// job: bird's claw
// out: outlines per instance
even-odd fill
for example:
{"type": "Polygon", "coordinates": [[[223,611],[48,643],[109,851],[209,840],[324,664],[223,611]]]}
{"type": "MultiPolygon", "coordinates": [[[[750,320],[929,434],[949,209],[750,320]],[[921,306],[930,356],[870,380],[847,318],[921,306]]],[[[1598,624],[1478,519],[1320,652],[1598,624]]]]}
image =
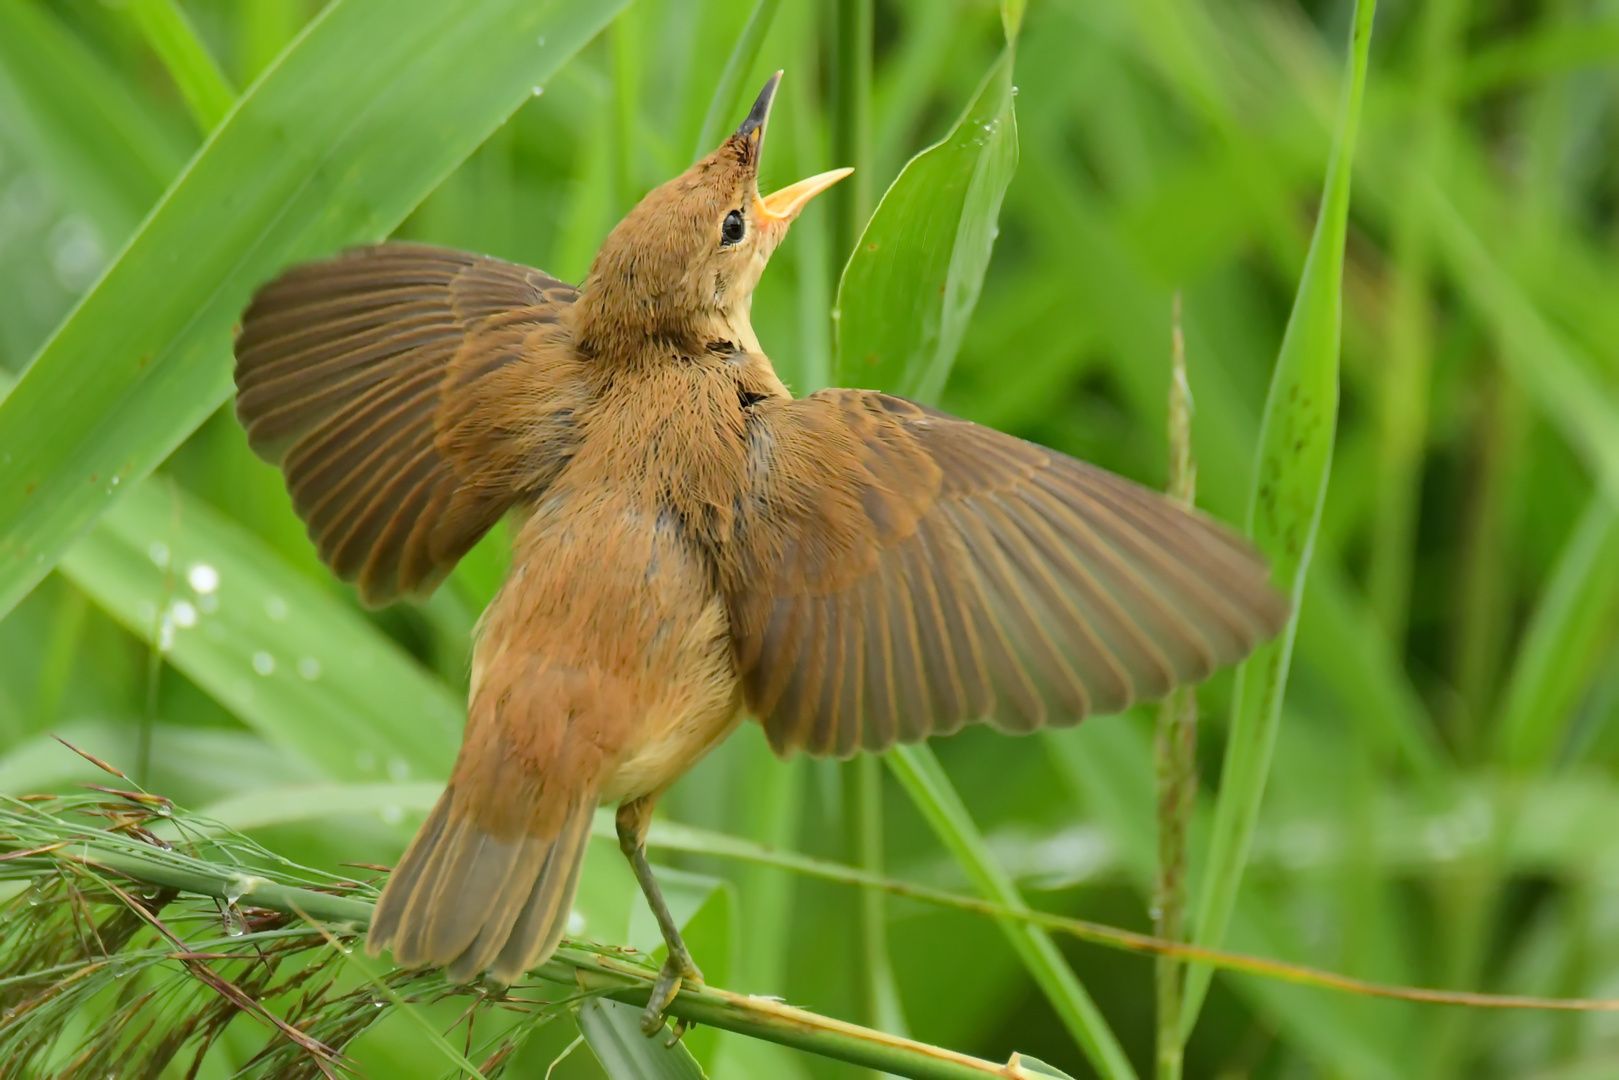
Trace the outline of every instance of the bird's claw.
{"type": "MultiPolygon", "coordinates": [[[[686,981],[701,985],[703,981],[702,974],[688,954],[681,950],[678,954],[672,951],[661,967],[640,1022],[643,1034],[650,1038],[656,1035],[663,1027],[666,1011],[686,981]]],[[[675,1036],[676,1041],[683,1032],[681,1028],[675,1036]]]]}

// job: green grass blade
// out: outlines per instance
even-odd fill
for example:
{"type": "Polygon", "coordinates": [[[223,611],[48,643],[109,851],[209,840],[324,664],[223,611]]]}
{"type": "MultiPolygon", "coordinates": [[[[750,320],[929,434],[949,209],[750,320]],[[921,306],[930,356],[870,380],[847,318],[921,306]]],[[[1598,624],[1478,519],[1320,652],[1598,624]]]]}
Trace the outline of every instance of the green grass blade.
{"type": "MultiPolygon", "coordinates": [[[[930,748],[920,745],[898,747],[886,756],[888,764],[937,835],[982,895],[1017,910],[1028,909],[1014,882],[993,858],[963,802],[930,748]]],[[[1091,998],[1045,929],[1010,920],[998,920],[1003,932],[1099,1075],[1105,1078],[1132,1078],[1136,1075],[1127,1056],[1091,998]]]]}
{"type": "MultiPolygon", "coordinates": [[[[1353,159],[1376,0],[1357,0],[1348,80],[1324,187],[1324,199],[1270,388],[1263,421],[1250,520],[1254,540],[1271,561],[1273,580],[1291,599],[1295,611],[1279,639],[1262,646],[1239,671],[1211,841],[1197,909],[1193,941],[1202,946],[1220,945],[1235,906],[1265,787],[1285,693],[1299,607],[1328,481],[1337,413],[1342,274],[1353,159]]],[[[1212,974],[1209,967],[1196,964],[1189,969],[1181,1035],[1186,1038],[1194,1026],[1212,974]]]]}
{"type": "Polygon", "coordinates": [[[836,312],[836,384],[844,386],[893,389],[927,401],[938,399],[977,301],[994,242],[1001,202],[1017,165],[1018,152],[1012,81],[1014,50],[1009,43],[946,138],[912,159],[883,196],[850,257],[839,284],[836,312]]]}
{"type": "Polygon", "coordinates": [[[0,454],[8,480],[0,489],[0,613],[10,610],[132,482],[146,474],[227,397],[230,330],[253,289],[288,263],[389,234],[414,206],[622,6],[619,2],[582,6],[499,0],[468,9],[427,0],[336,0],[249,93],[173,186],[117,262],[41,352],[0,410],[0,454]]]}
{"type": "Polygon", "coordinates": [[[91,218],[109,246],[122,243],[180,170],[190,149],[159,121],[106,63],[60,25],[43,4],[0,3],[0,130],[45,171],[68,203],[91,218]]]}
{"type": "Polygon", "coordinates": [[[1545,318],[1514,279],[1491,254],[1478,234],[1439,190],[1430,186],[1425,192],[1437,243],[1461,294],[1500,343],[1501,356],[1509,372],[1598,475],[1611,500],[1619,501],[1619,402],[1612,391],[1593,374],[1598,365],[1580,354],[1545,318]]]}
{"type": "Polygon", "coordinates": [[[1529,773],[1544,768],[1553,761],[1567,738],[1581,693],[1586,689],[1599,658],[1612,643],[1619,620],[1619,509],[1605,491],[1595,493],[1558,561],[1546,590],[1535,610],[1503,696],[1504,705],[1497,732],[1498,760],[1529,773]]]}
{"type": "Polygon", "coordinates": [[[743,84],[757,59],[762,46],[780,5],[780,0],[757,0],[728,59],[706,113],[692,155],[694,161],[712,152],[728,129],[742,113],[742,104],[748,88],[743,84]]]}
{"type": "Polygon", "coordinates": [[[464,713],[458,695],[425,671],[348,606],[288,566],[255,537],[176,487],[154,481],[136,486],[61,562],[62,573],[138,637],[156,641],[166,659],[273,745],[287,748],[332,779],[359,781],[443,776],[454,757],[464,713]]]}
{"type": "Polygon", "coordinates": [[[203,134],[212,131],[224,118],[236,101],[236,94],[199,38],[189,20],[174,0],[131,0],[129,10],[146,40],[168,70],[203,134]]]}
{"type": "Polygon", "coordinates": [[[1356,598],[1340,567],[1331,559],[1316,558],[1310,569],[1310,582],[1299,613],[1297,647],[1300,657],[1311,665],[1338,695],[1346,712],[1359,718],[1390,758],[1402,761],[1424,784],[1435,788],[1455,774],[1428,710],[1401,666],[1372,610],[1356,598]]]}
{"type": "Polygon", "coordinates": [[[425,1037],[429,1043],[456,1071],[457,1080],[461,1080],[463,1072],[470,1080],[489,1080],[475,1064],[465,1057],[415,1004],[404,999],[384,978],[389,969],[385,963],[365,956],[363,951],[339,942],[328,933],[329,942],[346,963],[357,971],[366,984],[392,1004],[396,1012],[406,1017],[425,1037]]]}
{"type": "Polygon", "coordinates": [[[682,1041],[666,1046],[669,1039],[667,1025],[661,1034],[649,1038],[640,1031],[639,1020],[642,1010],[622,1003],[593,997],[580,1006],[577,1013],[579,1028],[591,1050],[611,1080],[703,1080],[705,1074],[682,1041]]]}
{"type": "MultiPolygon", "coordinates": [[[[1122,719],[1041,733],[1057,775],[1113,837],[1131,878],[1144,895],[1151,888],[1154,814],[1149,737],[1143,727],[1122,719]]],[[[1367,1022],[1364,1014],[1327,998],[1268,980],[1243,978],[1239,989],[1264,1016],[1263,1022],[1286,1033],[1290,1046],[1329,1076],[1336,1066],[1347,1076],[1394,1080],[1401,1075],[1389,1048],[1395,1036],[1367,1022]]],[[[1303,960],[1306,954],[1291,937],[1283,908],[1268,897],[1251,892],[1239,898],[1230,927],[1230,946],[1257,955],[1303,960]]],[[[1206,819],[1208,807],[1204,800],[1198,814],[1206,819]]]]}

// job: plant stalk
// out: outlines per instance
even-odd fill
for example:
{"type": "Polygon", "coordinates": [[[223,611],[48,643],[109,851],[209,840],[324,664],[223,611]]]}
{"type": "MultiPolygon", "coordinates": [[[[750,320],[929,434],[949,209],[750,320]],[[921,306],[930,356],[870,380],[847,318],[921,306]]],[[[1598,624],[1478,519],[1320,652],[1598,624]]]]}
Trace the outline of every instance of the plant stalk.
{"type": "MultiPolygon", "coordinates": [[[[1155,771],[1157,783],[1158,861],[1153,903],[1154,935],[1163,940],[1179,942],[1185,940],[1188,866],[1188,833],[1196,805],[1197,780],[1197,702],[1194,688],[1184,686],[1171,693],[1158,710],[1154,743],[1155,771]]],[[[1196,468],[1191,446],[1190,429],[1193,404],[1186,372],[1181,296],[1175,293],[1172,312],[1172,362],[1168,417],[1170,454],[1169,495],[1189,507],[1195,503],[1196,468]]],[[[1155,1072],[1158,1080],[1180,1080],[1183,1072],[1184,1042],[1181,1021],[1185,963],[1173,955],[1160,955],[1155,962],[1157,1016],[1155,1072]]]]}
{"type": "MultiPolygon", "coordinates": [[[[770,999],[739,994],[716,987],[684,987],[668,1010],[672,1016],[800,1049],[814,1054],[918,1080],[981,1080],[985,1077],[1037,1080],[1013,1060],[1003,1065],[807,1012],[770,999]]],[[[265,877],[199,863],[183,866],[171,860],[81,843],[61,851],[64,856],[89,866],[98,866],[142,882],[215,898],[234,905],[244,903],[310,919],[330,929],[359,933],[368,926],[375,906],[366,900],[280,884],[265,877]]],[[[644,1005],[649,997],[656,970],[625,955],[566,946],[533,973],[544,979],[597,992],[632,1005],[644,1005]]]]}

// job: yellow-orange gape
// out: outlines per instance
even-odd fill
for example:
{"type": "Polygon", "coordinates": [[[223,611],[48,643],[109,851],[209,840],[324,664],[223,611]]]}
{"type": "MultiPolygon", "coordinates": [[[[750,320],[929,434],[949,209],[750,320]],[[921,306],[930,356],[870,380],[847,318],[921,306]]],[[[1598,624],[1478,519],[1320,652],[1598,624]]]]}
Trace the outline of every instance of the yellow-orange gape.
{"type": "Polygon", "coordinates": [[[897,397],[841,388],[793,399],[749,325],[750,297],[771,255],[806,202],[849,172],[826,172],[761,198],[756,181],[777,74],[738,130],[710,155],[645,197],[611,233],[577,289],[532,268],[411,243],[378,245],[291,270],[256,294],[236,341],[237,412],[256,451],[278,465],[322,558],[371,605],[428,593],[501,516],[517,516],[511,570],[477,631],[465,739],[447,789],[386,884],[368,940],[406,965],[446,965],[452,978],[512,981],[554,952],[566,924],[596,806],[618,804],[618,834],[670,948],[645,1018],[652,1031],[683,979],[701,979],[659,895],[643,842],[655,800],[741,721],[756,716],[778,753],[850,756],[986,722],[1011,733],[1076,722],[1202,679],[1280,629],[1287,610],[1254,549],[1223,526],[1097,467],[897,397]]]}

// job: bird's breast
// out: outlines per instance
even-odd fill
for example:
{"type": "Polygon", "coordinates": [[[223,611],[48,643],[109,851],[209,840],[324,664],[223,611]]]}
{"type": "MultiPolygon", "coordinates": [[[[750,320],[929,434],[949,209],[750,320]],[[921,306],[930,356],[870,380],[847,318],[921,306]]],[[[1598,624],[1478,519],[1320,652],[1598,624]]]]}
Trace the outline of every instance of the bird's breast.
{"type": "Polygon", "coordinates": [[[739,382],[738,369],[724,363],[684,359],[677,355],[616,380],[581,420],[585,435],[561,481],[580,490],[617,491],[647,513],[671,513],[700,545],[724,541],[733,533],[735,509],[747,481],[747,406],[757,398],[739,382]]]}

